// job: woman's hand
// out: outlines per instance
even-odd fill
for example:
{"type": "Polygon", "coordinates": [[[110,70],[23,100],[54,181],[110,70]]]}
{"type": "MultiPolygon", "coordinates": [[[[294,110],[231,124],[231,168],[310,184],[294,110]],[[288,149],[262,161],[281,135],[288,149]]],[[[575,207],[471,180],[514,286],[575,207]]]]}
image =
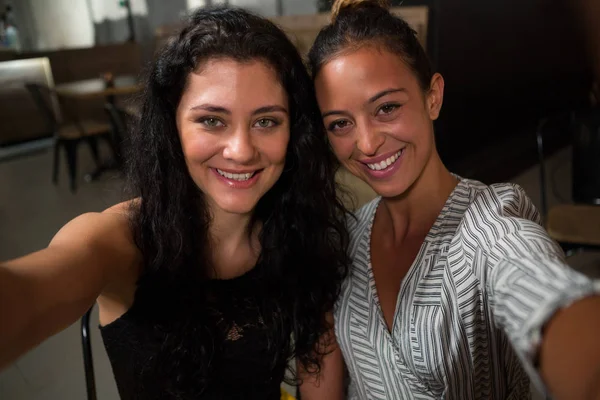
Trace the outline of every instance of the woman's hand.
{"type": "Polygon", "coordinates": [[[593,296],[576,302],[570,306],[556,313],[546,326],[540,353],[540,367],[542,375],[554,398],[559,399],[582,400],[600,400],[600,296],[593,296]]]}

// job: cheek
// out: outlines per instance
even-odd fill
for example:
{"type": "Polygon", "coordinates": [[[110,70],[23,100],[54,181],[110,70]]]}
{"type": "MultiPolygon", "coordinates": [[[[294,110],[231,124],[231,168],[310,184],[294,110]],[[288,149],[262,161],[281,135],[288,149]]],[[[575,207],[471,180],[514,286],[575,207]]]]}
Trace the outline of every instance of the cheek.
{"type": "Polygon", "coordinates": [[[213,155],[218,148],[218,143],[216,139],[212,137],[195,132],[184,132],[180,137],[182,149],[185,157],[188,161],[203,161],[213,155]]]}
{"type": "Polygon", "coordinates": [[[399,118],[388,125],[388,130],[389,134],[398,140],[409,143],[422,143],[428,140],[430,133],[430,122],[422,112],[411,110],[403,110],[405,111],[399,118]]]}
{"type": "Polygon", "coordinates": [[[268,158],[271,164],[278,165],[283,165],[285,162],[286,155],[289,142],[290,136],[288,132],[282,132],[274,135],[265,139],[262,143],[263,152],[268,158]]]}

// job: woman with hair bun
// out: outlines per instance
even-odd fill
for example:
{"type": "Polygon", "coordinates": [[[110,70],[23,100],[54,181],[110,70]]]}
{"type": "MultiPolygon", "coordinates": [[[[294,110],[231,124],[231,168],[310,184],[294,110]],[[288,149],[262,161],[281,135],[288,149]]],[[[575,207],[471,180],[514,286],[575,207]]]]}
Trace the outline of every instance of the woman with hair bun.
{"type": "MultiPolygon", "coordinates": [[[[351,399],[530,399],[530,379],[541,389],[560,399],[600,399],[600,285],[566,266],[562,249],[544,232],[538,212],[522,189],[511,183],[488,185],[451,174],[444,165],[435,147],[433,123],[440,114],[444,93],[444,79],[434,71],[414,31],[400,18],[391,14],[385,1],[339,0],[333,6],[332,22],[321,30],[308,56],[319,103],[330,146],[343,167],[369,185],[379,196],[349,218],[351,268],[334,311],[335,333],[349,373],[351,399]]],[[[328,376],[322,375],[323,383],[302,388],[306,398],[327,389],[328,376]]],[[[342,365],[338,349],[330,365],[342,365]]],[[[324,366],[324,373],[339,374],[335,367],[324,366]]]]}

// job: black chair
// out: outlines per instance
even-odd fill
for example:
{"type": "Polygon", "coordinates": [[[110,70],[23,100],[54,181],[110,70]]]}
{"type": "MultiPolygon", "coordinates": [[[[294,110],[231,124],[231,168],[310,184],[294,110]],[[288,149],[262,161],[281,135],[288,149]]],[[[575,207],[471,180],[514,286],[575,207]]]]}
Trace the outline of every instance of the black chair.
{"type": "Polygon", "coordinates": [[[58,183],[59,161],[60,148],[64,148],[69,171],[70,183],[70,188],[74,192],[77,186],[77,147],[81,141],[85,141],[89,146],[94,160],[100,169],[100,163],[98,145],[98,139],[103,139],[107,141],[111,149],[116,153],[116,149],[111,139],[111,127],[109,123],[87,119],[70,118],[70,123],[64,123],[58,110],[57,96],[51,89],[44,85],[36,83],[29,83],[25,85],[39,110],[44,117],[55,140],[52,179],[54,184],[58,183]]]}
{"type": "Polygon", "coordinates": [[[546,171],[544,145],[544,132],[556,119],[545,118],[540,121],[536,132],[538,156],[540,168],[541,213],[544,217],[546,230],[550,236],[560,244],[568,257],[581,251],[590,250],[596,251],[600,250],[600,171],[600,109],[592,109],[584,112],[570,113],[568,123],[557,129],[564,133],[568,132],[573,146],[572,164],[573,198],[574,202],[562,204],[549,208],[547,196],[546,171]]]}
{"type": "Polygon", "coordinates": [[[81,334],[83,355],[87,397],[88,400],[96,400],[97,398],[95,382],[94,368],[91,345],[90,318],[93,307],[93,305],[81,319],[81,334]]]}
{"type": "Polygon", "coordinates": [[[118,106],[111,102],[107,102],[104,107],[108,115],[112,131],[112,140],[115,145],[115,155],[117,164],[121,165],[123,160],[122,147],[124,140],[127,138],[128,128],[133,117],[126,109],[118,106]]]}

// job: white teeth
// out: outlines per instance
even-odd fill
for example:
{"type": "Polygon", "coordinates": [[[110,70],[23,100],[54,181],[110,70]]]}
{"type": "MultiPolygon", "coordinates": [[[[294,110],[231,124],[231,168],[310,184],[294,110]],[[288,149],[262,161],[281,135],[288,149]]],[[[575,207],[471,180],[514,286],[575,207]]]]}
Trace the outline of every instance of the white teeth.
{"type": "Polygon", "coordinates": [[[241,174],[231,173],[217,169],[216,169],[218,173],[222,176],[226,177],[226,178],[240,181],[244,181],[250,179],[254,174],[254,172],[250,173],[245,173],[241,174]]]}
{"type": "Polygon", "coordinates": [[[392,156],[387,158],[387,159],[378,163],[371,164],[367,164],[368,167],[372,170],[377,170],[377,171],[386,169],[394,163],[395,163],[402,153],[403,149],[399,151],[399,152],[392,156]]]}

